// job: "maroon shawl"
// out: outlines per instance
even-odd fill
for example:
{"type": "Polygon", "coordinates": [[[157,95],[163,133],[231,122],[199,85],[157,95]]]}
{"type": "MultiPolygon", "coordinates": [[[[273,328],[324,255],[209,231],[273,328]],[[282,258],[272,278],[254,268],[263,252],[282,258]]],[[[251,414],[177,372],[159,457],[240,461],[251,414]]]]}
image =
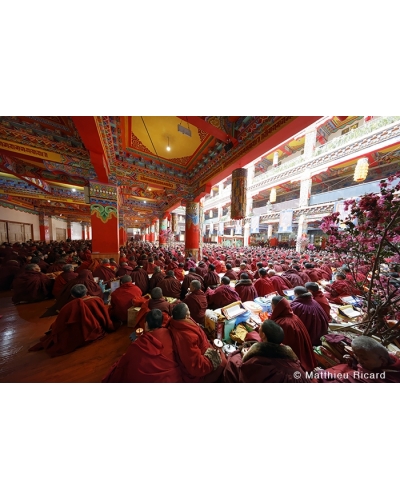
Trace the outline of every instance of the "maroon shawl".
{"type": "Polygon", "coordinates": [[[133,305],[133,301],[138,298],[141,298],[142,294],[141,290],[135,285],[131,282],[123,284],[112,293],[111,294],[111,303],[109,311],[111,317],[123,322],[126,323],[128,318],[128,309],[133,305]]]}
{"type": "Polygon", "coordinates": [[[103,378],[102,382],[115,383],[174,383],[183,382],[182,375],[174,353],[171,335],[167,328],[160,328],[145,333],[139,337],[129,346],[127,351],[111,368],[108,374],[103,378]]]}
{"type": "Polygon", "coordinates": [[[147,272],[142,268],[138,267],[136,267],[136,268],[131,274],[132,280],[136,286],[140,288],[142,292],[142,294],[146,294],[148,292],[149,284],[149,280],[147,272]]]}
{"type": "Polygon", "coordinates": [[[13,293],[12,300],[14,304],[21,302],[36,302],[44,300],[50,296],[54,281],[49,278],[43,273],[34,271],[23,271],[15,277],[13,284],[13,293]]]}
{"type": "Polygon", "coordinates": [[[61,291],[54,306],[51,308],[55,311],[60,311],[62,307],[73,299],[71,295],[71,289],[77,284],[83,284],[87,289],[87,295],[96,297],[103,298],[103,293],[100,287],[94,280],[91,271],[87,270],[84,270],[79,272],[77,277],[67,282],[61,291]]]}
{"type": "Polygon", "coordinates": [[[328,318],[325,312],[319,304],[313,299],[312,294],[308,292],[298,297],[291,302],[291,307],[295,315],[299,317],[304,324],[310,336],[311,340],[313,346],[321,345],[320,337],[326,335],[328,330],[328,318]]]}
{"type": "Polygon", "coordinates": [[[224,307],[234,302],[241,300],[239,294],[229,285],[220,285],[214,290],[207,290],[207,294],[208,306],[211,309],[216,309],[224,307]]]}
{"type": "Polygon", "coordinates": [[[205,312],[207,308],[207,300],[206,295],[202,290],[197,290],[192,292],[187,295],[183,301],[188,306],[191,316],[195,322],[200,324],[204,326],[205,320],[205,312]]]}
{"type": "Polygon", "coordinates": [[[106,332],[113,332],[114,328],[108,313],[108,309],[104,304],[102,300],[96,297],[86,297],[82,299],[78,298],[74,299],[63,307],[54,323],[51,326],[51,333],[42,337],[39,343],[28,350],[35,351],[43,349],[52,357],[59,356],[69,353],[95,340],[102,338],[106,332]]]}
{"type": "Polygon", "coordinates": [[[163,293],[164,297],[171,297],[179,299],[180,298],[181,288],[181,283],[174,277],[170,277],[166,276],[162,281],[160,281],[158,285],[161,289],[163,293]]]}
{"type": "Polygon", "coordinates": [[[242,302],[250,301],[254,301],[255,300],[253,299],[258,297],[257,291],[254,287],[251,280],[250,279],[242,280],[238,281],[235,287],[235,290],[238,294],[239,295],[242,302]]]}
{"type": "Polygon", "coordinates": [[[317,365],[313,352],[313,348],[309,334],[302,321],[295,315],[294,315],[289,302],[284,298],[275,306],[270,318],[272,320],[282,327],[284,334],[283,344],[290,346],[299,359],[302,366],[306,371],[312,371],[317,365]]]}

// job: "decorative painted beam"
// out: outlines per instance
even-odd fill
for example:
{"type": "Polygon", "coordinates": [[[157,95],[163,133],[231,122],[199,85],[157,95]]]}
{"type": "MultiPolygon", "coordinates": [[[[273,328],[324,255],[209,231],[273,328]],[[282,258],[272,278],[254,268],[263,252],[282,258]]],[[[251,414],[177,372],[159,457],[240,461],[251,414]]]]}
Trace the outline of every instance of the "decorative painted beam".
{"type": "Polygon", "coordinates": [[[108,183],[110,171],[108,162],[97,126],[95,117],[87,116],[82,116],[78,117],[71,117],[85,146],[88,150],[90,155],[90,159],[95,169],[99,182],[104,183],[108,183]]]}
{"type": "Polygon", "coordinates": [[[186,117],[177,117],[180,119],[200,129],[210,135],[220,140],[225,143],[232,142],[235,146],[238,141],[233,137],[228,134],[222,130],[210,124],[200,117],[192,116],[186,117]]]}

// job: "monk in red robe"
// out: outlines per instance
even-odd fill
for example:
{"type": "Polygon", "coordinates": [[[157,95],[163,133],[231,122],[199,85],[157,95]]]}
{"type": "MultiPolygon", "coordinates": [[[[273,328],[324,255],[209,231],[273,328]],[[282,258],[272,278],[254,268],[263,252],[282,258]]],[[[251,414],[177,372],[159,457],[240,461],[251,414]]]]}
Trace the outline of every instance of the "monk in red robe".
{"type": "Polygon", "coordinates": [[[238,276],[236,272],[232,270],[232,265],[229,263],[227,263],[226,266],[226,271],[224,275],[225,276],[229,278],[231,280],[236,281],[238,280],[238,276]]]}
{"type": "Polygon", "coordinates": [[[138,266],[131,273],[132,280],[136,286],[140,288],[142,292],[143,295],[147,293],[149,288],[149,278],[147,273],[142,267],[138,266]]]}
{"type": "Polygon", "coordinates": [[[120,283],[120,287],[111,293],[111,301],[109,311],[110,317],[126,324],[128,317],[128,310],[134,303],[136,304],[138,300],[142,298],[142,292],[137,286],[133,284],[131,276],[127,275],[121,277],[120,283]]]}
{"type": "Polygon", "coordinates": [[[42,273],[38,264],[31,263],[26,265],[23,271],[16,276],[13,282],[13,293],[12,300],[14,304],[37,302],[42,301],[50,297],[54,281],[42,273]]]}
{"type": "Polygon", "coordinates": [[[208,270],[204,261],[200,261],[195,269],[195,272],[200,275],[204,278],[205,274],[207,274],[208,270]]]}
{"type": "Polygon", "coordinates": [[[304,286],[305,282],[308,281],[308,276],[306,281],[304,281],[297,270],[292,267],[287,270],[287,271],[283,272],[281,276],[287,279],[291,284],[291,288],[293,288],[297,286],[304,286]]]}
{"type": "Polygon", "coordinates": [[[314,267],[312,263],[305,263],[304,266],[305,270],[303,271],[307,274],[308,278],[306,282],[316,282],[320,280],[321,279],[316,269],[314,269],[314,267]]]}
{"type": "Polygon", "coordinates": [[[182,373],[183,381],[192,383],[203,382],[215,382],[221,377],[226,363],[226,359],[223,353],[212,348],[203,330],[190,317],[189,307],[184,303],[180,303],[174,307],[169,325],[175,353],[182,373]]]}
{"type": "Polygon", "coordinates": [[[325,370],[315,372],[315,378],[321,382],[346,383],[400,383],[400,359],[396,356],[392,354],[381,344],[371,337],[365,336],[360,336],[353,339],[351,346],[353,353],[357,363],[352,363],[351,361],[347,364],[342,364],[334,366],[325,370]]]}
{"type": "Polygon", "coordinates": [[[305,383],[309,382],[303,369],[296,355],[290,347],[285,345],[280,345],[284,340],[284,333],[281,327],[271,320],[265,320],[260,329],[260,336],[263,342],[258,342],[252,345],[249,350],[244,349],[236,351],[229,356],[227,365],[224,374],[224,382],[261,383],[305,383]]]}
{"type": "Polygon", "coordinates": [[[163,316],[160,310],[154,309],[147,313],[144,327],[145,333],[140,336],[129,346],[127,351],[111,368],[108,374],[103,378],[102,382],[115,383],[176,383],[183,382],[182,375],[174,351],[171,335],[168,329],[162,327],[163,316]]]}
{"type": "Polygon", "coordinates": [[[153,274],[149,281],[148,290],[151,292],[152,289],[159,286],[159,282],[165,278],[166,274],[160,270],[162,269],[158,266],[156,266],[154,270],[153,274]]]}
{"type": "Polygon", "coordinates": [[[71,352],[85,345],[103,337],[108,332],[114,331],[114,327],[108,313],[108,309],[104,304],[102,300],[96,297],[90,297],[86,295],[88,289],[83,285],[76,285],[72,288],[71,293],[73,300],[63,307],[55,322],[51,325],[50,330],[45,336],[41,338],[39,343],[28,350],[35,351],[43,349],[52,357],[63,355],[71,352]]]}
{"type": "Polygon", "coordinates": [[[308,282],[305,284],[305,288],[310,292],[311,292],[313,297],[316,302],[318,302],[325,312],[329,321],[331,318],[331,307],[327,298],[319,288],[318,284],[314,282],[308,282]]]}
{"type": "Polygon", "coordinates": [[[181,293],[180,297],[182,301],[183,300],[188,292],[189,290],[190,282],[194,280],[198,280],[201,284],[201,288],[204,292],[205,291],[204,282],[202,276],[201,276],[196,273],[195,272],[195,268],[191,267],[193,268],[190,268],[188,274],[185,275],[181,286],[181,293]]]}
{"type": "Polygon", "coordinates": [[[296,315],[294,315],[289,302],[286,298],[280,296],[276,296],[271,299],[272,313],[270,319],[280,325],[284,332],[284,344],[290,346],[299,359],[302,367],[305,371],[310,372],[317,366],[313,351],[313,347],[308,332],[303,323],[296,315]]]}
{"type": "Polygon", "coordinates": [[[254,287],[256,290],[259,297],[262,297],[271,293],[275,292],[276,290],[273,283],[269,278],[267,275],[267,270],[263,268],[259,270],[260,278],[259,278],[253,283],[254,287]]]}
{"type": "Polygon", "coordinates": [[[178,267],[174,269],[174,274],[177,279],[181,282],[183,281],[185,275],[184,272],[184,265],[183,263],[179,263],[178,267]]]}
{"type": "Polygon", "coordinates": [[[102,259],[101,265],[96,268],[93,272],[93,277],[97,277],[109,286],[111,280],[115,279],[116,276],[114,271],[110,266],[110,260],[108,259],[102,259]]]}
{"type": "Polygon", "coordinates": [[[240,280],[236,283],[235,287],[235,291],[237,292],[240,297],[242,302],[250,301],[254,301],[254,298],[258,297],[258,294],[252,282],[248,277],[247,273],[241,273],[240,280]]]}
{"type": "Polygon", "coordinates": [[[0,290],[11,290],[13,282],[15,278],[21,271],[20,263],[16,260],[10,260],[0,266],[0,290]]]}
{"type": "Polygon", "coordinates": [[[151,257],[149,257],[148,260],[146,272],[147,272],[149,276],[149,274],[153,274],[156,267],[157,267],[155,263],[154,264],[154,259],[151,257]]]}
{"type": "Polygon", "coordinates": [[[287,290],[292,288],[291,283],[285,278],[276,274],[276,273],[273,269],[269,269],[267,273],[275,288],[279,295],[284,296],[284,290],[287,290]]]}
{"type": "Polygon", "coordinates": [[[181,283],[175,277],[173,269],[166,272],[166,276],[163,280],[158,283],[158,285],[162,290],[164,297],[171,297],[179,299],[181,292],[181,283]]]}
{"type": "Polygon", "coordinates": [[[339,305],[343,304],[340,297],[352,296],[354,292],[352,284],[346,279],[346,275],[339,271],[336,275],[336,280],[332,284],[328,285],[322,285],[325,291],[326,291],[325,295],[328,301],[339,305]]]}
{"type": "Polygon", "coordinates": [[[212,289],[216,288],[219,284],[220,284],[221,280],[219,276],[215,271],[215,267],[213,264],[209,264],[208,268],[208,272],[204,275],[204,285],[206,290],[209,286],[212,289]]]}
{"type": "Polygon", "coordinates": [[[192,318],[195,322],[203,326],[205,325],[205,314],[207,307],[207,298],[205,293],[201,289],[201,285],[200,281],[194,280],[190,284],[190,292],[183,301],[188,307],[192,318]]]}
{"type": "Polygon", "coordinates": [[[71,264],[65,264],[62,269],[63,272],[57,276],[54,282],[53,290],[53,294],[56,299],[59,296],[66,283],[78,276],[78,273],[74,272],[74,266],[71,264]]]}
{"type": "Polygon", "coordinates": [[[176,303],[171,303],[166,300],[163,295],[162,291],[160,287],[155,287],[150,291],[151,298],[147,305],[149,310],[158,309],[163,313],[165,313],[169,316],[171,316],[172,310],[175,304],[176,303]]]}
{"type": "Polygon", "coordinates": [[[119,268],[116,272],[116,277],[121,277],[125,275],[131,275],[133,268],[126,262],[122,262],[119,267],[119,268]]]}
{"type": "Polygon", "coordinates": [[[230,285],[230,279],[224,275],[221,280],[221,285],[214,290],[208,289],[206,293],[208,304],[209,309],[216,309],[224,307],[234,302],[241,300],[239,295],[230,285]]]}
{"type": "Polygon", "coordinates": [[[65,284],[58,296],[55,304],[51,308],[54,312],[54,314],[61,310],[63,306],[72,300],[71,289],[77,284],[83,284],[87,290],[87,294],[91,296],[95,296],[103,299],[103,294],[102,290],[98,284],[94,280],[91,271],[87,270],[79,271],[77,277],[70,280],[65,284]]]}
{"type": "Polygon", "coordinates": [[[326,335],[328,330],[328,317],[322,308],[313,298],[311,293],[304,287],[295,287],[294,290],[295,298],[291,303],[291,307],[295,315],[299,317],[305,326],[310,336],[311,342],[313,346],[321,345],[320,337],[326,335]]]}

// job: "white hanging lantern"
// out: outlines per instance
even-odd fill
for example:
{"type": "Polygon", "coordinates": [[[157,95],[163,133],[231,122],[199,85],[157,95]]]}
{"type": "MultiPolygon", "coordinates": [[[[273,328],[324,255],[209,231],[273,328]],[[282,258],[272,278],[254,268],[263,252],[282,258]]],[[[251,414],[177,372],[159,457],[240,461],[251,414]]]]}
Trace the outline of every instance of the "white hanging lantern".
{"type": "Polygon", "coordinates": [[[276,202],[276,188],[272,188],[270,194],[270,202],[272,203],[276,202]]]}
{"type": "Polygon", "coordinates": [[[276,152],[274,152],[273,159],[273,166],[274,166],[278,165],[279,159],[279,154],[276,150],[276,152]]]}
{"type": "Polygon", "coordinates": [[[369,165],[368,162],[368,158],[363,157],[359,159],[355,168],[354,175],[354,181],[358,182],[362,182],[363,181],[367,178],[368,174],[369,165]]]}

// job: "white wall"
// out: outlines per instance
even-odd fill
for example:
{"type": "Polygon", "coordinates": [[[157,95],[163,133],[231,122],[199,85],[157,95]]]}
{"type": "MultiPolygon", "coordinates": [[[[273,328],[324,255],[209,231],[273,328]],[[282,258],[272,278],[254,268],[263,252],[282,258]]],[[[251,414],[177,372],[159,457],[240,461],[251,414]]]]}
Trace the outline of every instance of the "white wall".
{"type": "Polygon", "coordinates": [[[50,239],[52,240],[56,240],[56,230],[57,228],[61,228],[67,230],[67,221],[58,218],[52,217],[50,219],[49,217],[50,235],[50,239]]]}
{"type": "Polygon", "coordinates": [[[5,208],[0,206],[0,220],[3,220],[13,222],[17,222],[29,224],[33,224],[33,240],[40,240],[39,220],[39,216],[37,215],[27,213],[13,209],[5,208]]]}
{"type": "Polygon", "coordinates": [[[81,224],[76,222],[72,222],[71,225],[71,239],[74,240],[81,240],[82,238],[82,226],[81,224]]]}

